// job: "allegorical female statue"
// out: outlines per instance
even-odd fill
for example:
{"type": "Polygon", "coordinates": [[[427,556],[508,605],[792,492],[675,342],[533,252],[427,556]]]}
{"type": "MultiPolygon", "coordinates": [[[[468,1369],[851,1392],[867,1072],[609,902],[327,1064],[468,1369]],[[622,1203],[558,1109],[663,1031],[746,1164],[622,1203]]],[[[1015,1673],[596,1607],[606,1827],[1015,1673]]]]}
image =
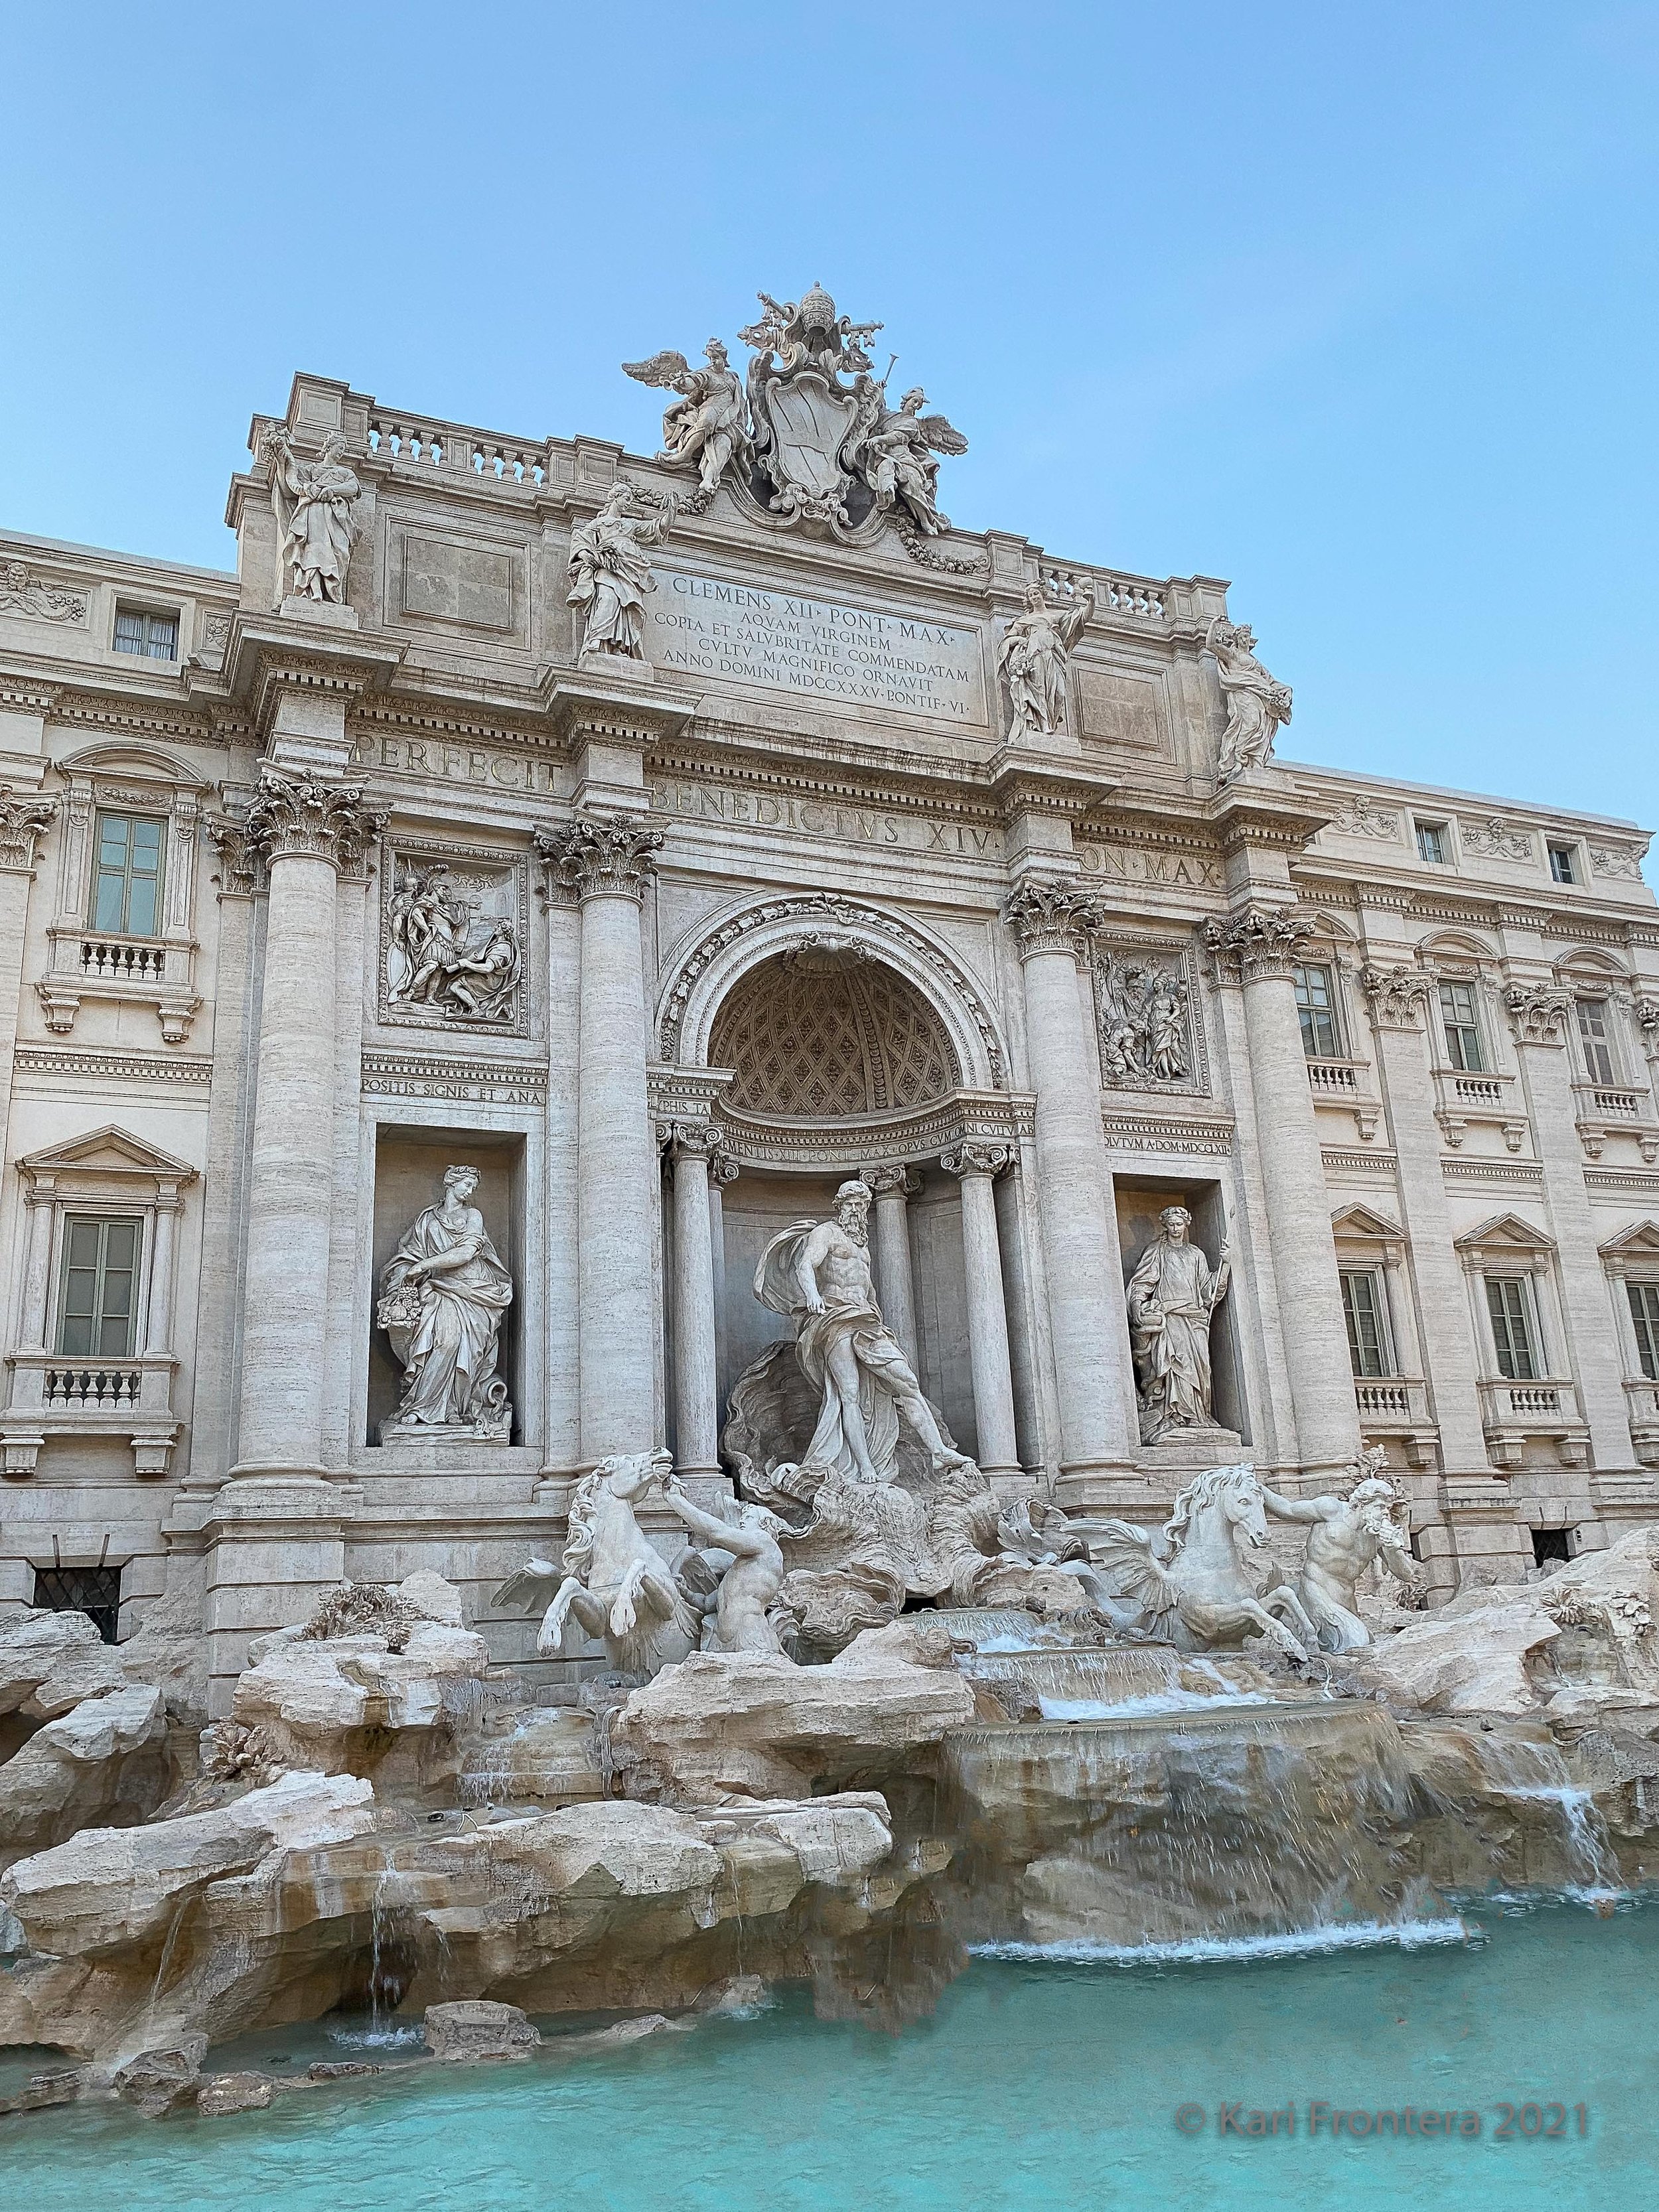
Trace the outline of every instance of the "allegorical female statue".
{"type": "Polygon", "coordinates": [[[1224,784],[1239,773],[1264,765],[1271,757],[1278,727],[1291,720],[1291,690],[1272,676],[1255,656],[1255,635],[1247,625],[1233,625],[1218,615],[1210,623],[1205,642],[1216,659],[1219,680],[1230,716],[1218,750],[1218,781],[1224,784]]]}
{"type": "Polygon", "coordinates": [[[1213,1426],[1210,1321],[1229,1284],[1231,1269],[1226,1247],[1213,1270],[1201,1250],[1189,1241],[1191,1216],[1184,1206],[1170,1206],[1160,1214],[1160,1231],[1129,1279],[1127,1295],[1132,1346],[1139,1396],[1142,1442],[1151,1443],[1182,1428],[1213,1426]]]}
{"type": "Polygon", "coordinates": [[[1007,685],[1012,709],[1010,737],[1014,739],[1060,733],[1066,727],[1067,659],[1094,611],[1096,604],[1091,588],[1085,586],[1070,604],[1063,605],[1049,599],[1040,581],[1027,587],[1025,612],[1012,620],[997,647],[998,663],[1007,685]]]}
{"type": "Polygon", "coordinates": [[[286,592],[292,596],[339,605],[346,604],[345,581],[351,548],[357,532],[353,512],[362,491],[360,481],[345,459],[349,442],[337,431],[325,440],[320,457],[313,461],[295,454],[285,431],[276,431],[267,441],[273,507],[283,535],[282,560],[286,592]]]}
{"type": "Polygon", "coordinates": [[[654,587],[647,550],[663,542],[679,508],[672,494],[657,516],[646,517],[633,488],[624,481],[615,483],[593,520],[576,526],[571,532],[568,603],[582,615],[584,624],[580,653],[643,660],[644,596],[654,587]]]}
{"type": "Polygon", "coordinates": [[[492,1245],[480,1212],[469,1203],[480,1176],[474,1167],[453,1164],[445,1172],[443,1200],[422,1213],[405,1232],[382,1274],[377,1316],[404,1369],[404,1391],[389,1428],[459,1431],[481,1437],[504,1439],[510,1434],[511,1412],[506,1383],[497,1374],[499,1337],[504,1315],[514,1295],[509,1273],[492,1245]]]}

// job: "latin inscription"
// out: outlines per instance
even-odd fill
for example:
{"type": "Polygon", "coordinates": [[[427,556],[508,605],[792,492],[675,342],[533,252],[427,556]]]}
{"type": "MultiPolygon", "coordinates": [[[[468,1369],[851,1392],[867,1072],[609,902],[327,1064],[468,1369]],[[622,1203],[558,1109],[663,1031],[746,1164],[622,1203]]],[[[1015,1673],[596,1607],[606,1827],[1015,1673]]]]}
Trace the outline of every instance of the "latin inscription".
{"type": "Polygon", "coordinates": [[[653,812],[754,829],[770,833],[793,834],[871,847],[975,858],[1000,855],[1001,834],[994,825],[964,823],[857,805],[708,784],[688,779],[666,779],[650,782],[650,804],[653,812]]]}
{"type": "Polygon", "coordinates": [[[386,735],[362,737],[354,743],[350,765],[453,783],[480,786],[538,796],[561,794],[556,763],[544,758],[495,749],[386,735]]]}
{"type": "Polygon", "coordinates": [[[647,609],[645,654],[665,674],[734,681],[837,702],[980,724],[986,720],[981,644],[976,629],[897,616],[660,568],[647,609]]]}
{"type": "Polygon", "coordinates": [[[1203,855],[1080,842],[1078,848],[1083,872],[1101,880],[1206,889],[1225,887],[1221,861],[1203,855]]]}

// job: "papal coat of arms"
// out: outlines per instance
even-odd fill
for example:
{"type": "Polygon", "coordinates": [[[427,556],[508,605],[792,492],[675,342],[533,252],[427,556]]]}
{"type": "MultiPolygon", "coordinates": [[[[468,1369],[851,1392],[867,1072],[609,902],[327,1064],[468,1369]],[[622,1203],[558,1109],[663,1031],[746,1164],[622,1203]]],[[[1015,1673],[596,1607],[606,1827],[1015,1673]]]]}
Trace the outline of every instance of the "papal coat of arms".
{"type": "Polygon", "coordinates": [[[965,453],[968,442],[942,415],[923,413],[927,397],[919,386],[905,392],[896,408],[888,405],[887,389],[893,365],[878,379],[866,346],[882,325],[854,322],[817,283],[795,304],[760,294],[763,316],[738,335],[753,353],[745,380],[739,380],[718,338],[706,348],[707,367],[693,369],[682,354],[668,350],[623,367],[629,376],[680,395],[665,413],[661,463],[696,470],[700,485],[689,510],[705,508],[723,482],[775,517],[822,523],[839,537],[867,533],[890,520],[918,557],[945,567],[926,547],[951,526],[937,503],[939,456],[965,453]]]}

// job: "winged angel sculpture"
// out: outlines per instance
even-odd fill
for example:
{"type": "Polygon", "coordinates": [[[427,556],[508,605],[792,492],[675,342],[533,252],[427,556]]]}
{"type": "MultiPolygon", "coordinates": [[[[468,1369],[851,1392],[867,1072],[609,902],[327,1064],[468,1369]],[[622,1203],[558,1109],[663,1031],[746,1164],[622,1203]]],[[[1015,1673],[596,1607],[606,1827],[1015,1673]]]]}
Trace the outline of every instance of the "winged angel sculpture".
{"type": "Polygon", "coordinates": [[[624,374],[648,386],[672,390],[681,395],[665,410],[663,421],[663,450],[656,458],[662,463],[696,466],[702,504],[711,499],[729,465],[745,459],[750,444],[748,406],[741,379],[730,367],[726,346],[715,337],[705,347],[706,368],[692,369],[683,354],[666,349],[641,362],[623,363],[624,374]]]}
{"type": "Polygon", "coordinates": [[[920,386],[905,392],[896,411],[885,405],[886,379],[878,382],[865,374],[854,382],[859,410],[842,452],[843,463],[866,483],[878,507],[887,513],[900,506],[927,536],[937,536],[950,527],[949,519],[939,510],[937,486],[939,456],[954,457],[967,452],[968,441],[942,414],[921,414],[927,396],[920,386]]]}

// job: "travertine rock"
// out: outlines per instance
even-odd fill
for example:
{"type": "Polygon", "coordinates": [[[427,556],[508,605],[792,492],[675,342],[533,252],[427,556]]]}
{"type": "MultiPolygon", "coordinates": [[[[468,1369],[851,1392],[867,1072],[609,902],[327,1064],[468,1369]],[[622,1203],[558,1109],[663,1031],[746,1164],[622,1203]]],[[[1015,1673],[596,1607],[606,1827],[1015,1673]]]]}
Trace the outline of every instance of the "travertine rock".
{"type": "Polygon", "coordinates": [[[950,1650],[948,1632],[924,1646],[904,1622],[865,1632],[829,1666],[799,1668],[785,1659],[761,1654],[695,1655],[633,1693],[611,1728],[611,1753],[632,1795],[660,1795],[681,1803],[717,1803],[728,1797],[794,1797],[857,1774],[912,1764],[914,1753],[974,1717],[972,1690],[947,1664],[916,1664],[906,1651],[950,1650]]]}
{"type": "Polygon", "coordinates": [[[467,2063],[479,2060],[523,2058],[541,2044],[541,2034],[518,2007],[480,1998],[428,2006],[424,2021],[426,2045],[435,2058],[443,2063],[467,2063]]]}
{"type": "Polygon", "coordinates": [[[135,1633],[115,1651],[124,1674],[130,1681],[152,1684],[163,1690],[170,1715],[198,1724],[207,1718],[207,1644],[201,1620],[201,1593],[180,1589],[157,1599],[149,1606],[135,1633]]]}
{"type": "Polygon", "coordinates": [[[461,1594],[439,1574],[428,1570],[420,1570],[406,1577],[397,1587],[397,1594],[423,1620],[459,1629],[465,1626],[461,1594]]]}
{"type": "Polygon", "coordinates": [[[94,1957],[164,1935],[181,1905],[226,1875],[248,1871],[272,1850],[310,1848],[361,1835],[372,1826],[373,1788],[357,1778],[299,1771],[215,1810],[144,1827],[86,1829],[70,1840],[14,1865],[0,1876],[0,1905],[20,1922],[32,1950],[63,1957],[94,1957]]]}
{"type": "Polygon", "coordinates": [[[135,2106],[146,2118],[159,2118],[177,2107],[195,2100],[201,2063],[209,2046],[206,2036],[196,2034],[183,2037],[171,2044],[141,2052],[118,2069],[112,2080],[121,2100],[135,2106]]]}
{"type": "Polygon", "coordinates": [[[125,1825],[142,1820],[161,1802],[167,1789],[167,1721],[161,1690],[149,1686],[132,1686],[85,1700],[42,1726],[0,1769],[0,1863],[45,1849],[93,1826],[125,1825]]]}
{"type": "Polygon", "coordinates": [[[1519,1715],[1537,1711],[1541,1701],[1528,1662],[1559,1635],[1559,1628],[1527,1588],[1502,1601],[1457,1612],[1458,1601],[1361,1651],[1343,1655],[1356,1677],[1397,1705],[1437,1712],[1519,1715]]]}
{"type": "Polygon", "coordinates": [[[44,1610],[26,1613],[0,1628],[0,1713],[17,1713],[29,1718],[50,1718],[64,1713],[85,1698],[125,1686],[126,1680],[117,1648],[105,1644],[93,1624],[83,1613],[44,1610]]]}
{"type": "MultiPolygon", "coordinates": [[[[485,1639],[465,1629],[420,1619],[410,1630],[403,1650],[390,1650],[384,1637],[363,1633],[313,1642],[297,1635],[266,1641],[262,1656],[238,1680],[232,1711],[237,1722],[264,1729],[270,1756],[278,1763],[331,1773],[380,1766],[385,1746],[365,1744],[362,1731],[437,1732],[447,1738],[451,1716],[467,1708],[489,1663],[485,1639]]],[[[426,1745],[415,1749],[432,1752],[438,1767],[454,1761],[447,1746],[426,1745]]]]}
{"type": "Polygon", "coordinates": [[[222,2117],[252,2109],[263,2109],[270,2106],[277,2086],[271,2077],[258,2071],[240,2071],[212,2075],[199,2084],[195,2107],[203,2117],[222,2117]]]}

